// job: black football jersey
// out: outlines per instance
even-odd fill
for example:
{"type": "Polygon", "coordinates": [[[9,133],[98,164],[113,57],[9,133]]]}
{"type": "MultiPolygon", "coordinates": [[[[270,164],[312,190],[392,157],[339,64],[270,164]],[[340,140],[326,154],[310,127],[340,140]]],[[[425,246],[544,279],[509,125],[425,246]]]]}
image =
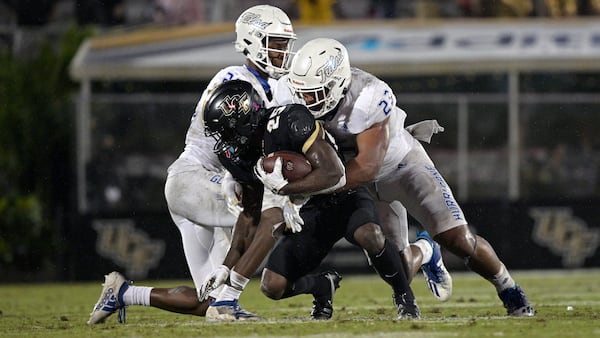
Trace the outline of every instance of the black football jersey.
{"type": "MultiPolygon", "coordinates": [[[[276,151],[284,150],[297,152],[304,154],[309,147],[314,143],[321,127],[310,112],[305,106],[298,104],[291,104],[283,106],[271,108],[267,114],[269,117],[266,123],[265,129],[262,141],[262,147],[250,148],[240,153],[226,152],[219,154],[219,160],[238,182],[243,183],[252,183],[261,182],[255,177],[253,168],[260,156],[264,156],[276,151]]],[[[326,132],[328,142],[337,150],[334,139],[326,132]]]]}
{"type": "Polygon", "coordinates": [[[291,104],[289,105],[272,108],[270,112],[263,141],[263,155],[267,155],[276,151],[284,150],[304,153],[312,144],[315,140],[319,127],[313,116],[305,106],[297,104],[291,104]]]}

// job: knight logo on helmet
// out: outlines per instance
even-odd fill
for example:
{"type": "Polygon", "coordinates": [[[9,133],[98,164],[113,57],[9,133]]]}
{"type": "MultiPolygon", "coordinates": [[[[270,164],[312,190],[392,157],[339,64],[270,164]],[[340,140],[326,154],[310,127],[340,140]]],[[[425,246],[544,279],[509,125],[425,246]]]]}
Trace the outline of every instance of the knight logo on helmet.
{"type": "Polygon", "coordinates": [[[231,116],[234,112],[239,112],[247,115],[250,110],[248,93],[244,92],[243,94],[239,95],[229,96],[229,95],[224,98],[218,107],[222,111],[224,116],[231,116]]]}

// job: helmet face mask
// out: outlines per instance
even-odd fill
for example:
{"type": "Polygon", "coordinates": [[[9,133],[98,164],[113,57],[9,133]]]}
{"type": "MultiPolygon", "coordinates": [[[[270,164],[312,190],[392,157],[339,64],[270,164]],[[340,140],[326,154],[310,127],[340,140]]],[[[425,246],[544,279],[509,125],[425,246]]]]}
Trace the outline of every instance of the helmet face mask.
{"type": "Polygon", "coordinates": [[[287,15],[280,9],[276,7],[268,5],[259,5],[250,8],[242,13],[236,22],[236,38],[235,45],[236,51],[243,53],[247,59],[251,60],[260,70],[266,73],[271,77],[277,79],[288,73],[291,59],[293,45],[296,38],[291,22],[287,15]],[[273,63],[273,59],[281,59],[281,62],[273,63]]]}
{"type": "Polygon", "coordinates": [[[256,138],[258,130],[266,113],[261,97],[251,84],[245,81],[237,80],[232,80],[223,83],[214,89],[207,99],[203,109],[203,116],[205,124],[205,132],[207,136],[211,136],[217,141],[214,149],[215,153],[219,154],[227,152],[232,153],[238,153],[245,150],[254,145],[253,142],[256,138]]]}
{"type": "Polygon", "coordinates": [[[290,70],[288,84],[292,90],[308,107],[315,118],[319,118],[334,110],[345,94],[350,84],[351,72],[347,50],[342,44],[335,40],[326,38],[319,38],[307,42],[295,55],[290,70]]]}

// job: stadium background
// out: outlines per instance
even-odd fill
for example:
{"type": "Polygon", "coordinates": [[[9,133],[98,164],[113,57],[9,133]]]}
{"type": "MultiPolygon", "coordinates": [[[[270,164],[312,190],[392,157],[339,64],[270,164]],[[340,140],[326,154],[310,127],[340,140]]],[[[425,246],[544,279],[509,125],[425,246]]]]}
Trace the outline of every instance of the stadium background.
{"type": "MultiPolygon", "coordinates": [[[[531,6],[511,7],[510,1],[480,2],[442,1],[398,1],[393,11],[381,12],[369,0],[346,2],[316,1],[331,6],[312,15],[306,12],[303,1],[272,2],[290,12],[299,36],[296,48],[317,35],[338,38],[349,47],[352,64],[370,71],[389,83],[396,92],[399,105],[408,112],[408,123],[435,117],[447,130],[426,147],[457,196],[474,230],[487,238],[510,269],[568,269],[600,266],[600,219],[595,211],[600,200],[599,164],[600,130],[600,24],[594,11],[596,2],[578,2],[580,13],[566,5],[561,12],[553,11],[552,1],[514,2],[531,6]]],[[[134,278],[187,278],[187,273],[178,233],[167,212],[162,190],[167,166],[179,155],[192,111],[206,83],[217,70],[229,64],[241,64],[244,60],[232,50],[233,21],[239,13],[257,1],[223,1],[215,8],[202,1],[180,1],[177,10],[192,5],[183,12],[164,6],[157,17],[156,11],[169,1],[59,1],[21,2],[31,5],[24,9],[6,0],[1,4],[15,13],[4,19],[11,23],[3,27],[4,47],[15,57],[39,48],[40,41],[54,41],[69,28],[59,23],[66,18],[77,19],[76,27],[94,27],[94,33],[82,40],[64,72],[74,81],[65,114],[72,114],[70,156],[54,159],[69,163],[66,177],[46,176],[47,183],[63,187],[60,205],[41,205],[48,231],[32,245],[25,245],[28,236],[12,237],[5,217],[0,229],[0,258],[4,273],[0,280],[93,280],[115,268],[134,278]],[[20,13],[45,4],[53,8],[44,20],[23,18],[20,13]],[[28,256],[44,256],[23,264],[24,249],[28,256]]],[[[345,272],[369,272],[364,255],[342,240],[325,262],[345,272]]],[[[7,192],[19,191],[3,168],[0,179],[7,192]]],[[[464,270],[463,263],[446,254],[449,270],[464,270]]],[[[11,201],[8,193],[1,198],[11,201]]]]}

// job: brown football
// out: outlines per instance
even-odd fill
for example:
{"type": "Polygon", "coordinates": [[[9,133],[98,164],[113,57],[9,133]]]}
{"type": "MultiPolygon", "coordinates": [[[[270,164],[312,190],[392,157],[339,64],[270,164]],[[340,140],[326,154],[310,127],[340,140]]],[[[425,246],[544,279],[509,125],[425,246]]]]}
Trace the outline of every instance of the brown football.
{"type": "Polygon", "coordinates": [[[281,157],[283,162],[282,167],[283,176],[290,182],[292,182],[302,178],[312,171],[312,167],[310,163],[303,154],[290,151],[277,151],[266,156],[263,161],[263,167],[266,172],[272,173],[275,162],[278,157],[281,157]]]}

